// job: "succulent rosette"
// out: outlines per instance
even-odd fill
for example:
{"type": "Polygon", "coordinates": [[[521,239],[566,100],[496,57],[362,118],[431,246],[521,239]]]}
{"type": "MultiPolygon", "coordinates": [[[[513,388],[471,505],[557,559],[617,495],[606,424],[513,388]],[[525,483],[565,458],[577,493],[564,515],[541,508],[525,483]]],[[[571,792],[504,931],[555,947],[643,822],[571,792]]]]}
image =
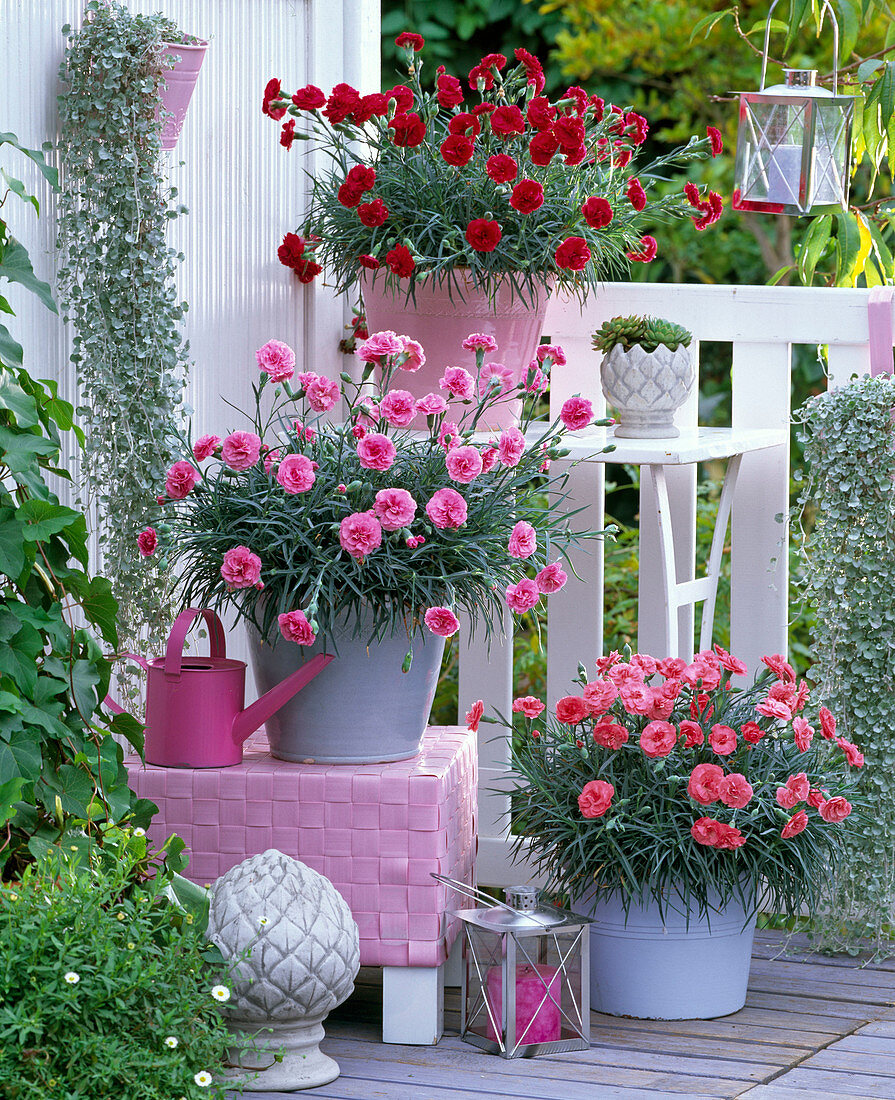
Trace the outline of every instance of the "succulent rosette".
{"type": "Polygon", "coordinates": [[[473,333],[455,349],[457,366],[446,369],[440,389],[458,397],[449,412],[441,392],[414,399],[401,382],[425,360],[425,349],[407,335],[378,331],[357,345],[361,379],[343,373],[340,383],[296,368],[291,348],[272,340],[255,354],[259,370],[251,428],[183,440],[184,458],[174,462],[165,479],[166,523],[140,537],[139,554],[161,553],[181,578],[186,604],[219,609],[229,605],[271,638],[280,635],[299,646],[330,638],[336,621],[372,613],[374,638],[406,630],[409,646],[420,631],[451,638],[461,627],[461,612],[490,631],[508,607],[519,616],[539,607],[568,581],[564,566],[570,546],[603,533],[573,528],[563,494],[564,473],[550,475],[550,460],[566,456],[565,437],[597,423],[589,401],[570,397],[553,423],[532,420],[539,390],[532,382],[566,359],[560,346],[544,345],[521,383],[506,386],[489,357],[500,352],[492,338],[473,333]],[[521,425],[494,432],[478,428],[494,405],[525,397],[521,425]],[[346,419],[332,420],[341,398],[346,419]]]}
{"type": "Polygon", "coordinates": [[[530,696],[516,701],[512,764],[515,780],[517,854],[533,861],[555,890],[582,897],[594,886],[627,902],[679,896],[705,910],[710,897],[792,914],[814,909],[844,850],[845,831],[862,819],[857,771],[865,761],[858,747],[837,733],[835,717],[823,706],[809,715],[809,689],[780,654],[761,658],[765,666],[750,688],[734,687],[732,678],[747,676],[746,665],[717,645],[689,661],[613,653],[597,661],[594,677],[581,665],[578,691],[559,700],[551,711],[530,696]]]}
{"type": "Polygon", "coordinates": [[[631,263],[650,263],[658,253],[658,242],[647,230],[670,219],[691,217],[697,230],[705,229],[722,215],[722,198],[687,181],[679,192],[667,193],[667,171],[719,152],[717,130],[649,163],[640,163],[649,125],[643,116],[572,85],[554,102],[543,94],[544,78],[539,60],[522,48],[511,58],[490,52],[463,78],[439,70],[433,88],[422,87],[422,37],[404,33],[396,40],[406,60],[408,79],[383,93],[365,94],[343,82],[327,93],[310,84],[289,95],[276,78],[267,83],[261,110],[281,125],[280,142],[286,148],[317,148],[330,163],[313,174],[310,212],[301,227],[285,236],[278,258],[307,283],[325,267],[339,289],[350,287],[364,271],[409,294],[420,279],[453,280],[459,268],[474,285],[491,292],[503,277],[530,296],[535,287],[561,285],[583,297],[606,279],[624,276],[631,263]]]}

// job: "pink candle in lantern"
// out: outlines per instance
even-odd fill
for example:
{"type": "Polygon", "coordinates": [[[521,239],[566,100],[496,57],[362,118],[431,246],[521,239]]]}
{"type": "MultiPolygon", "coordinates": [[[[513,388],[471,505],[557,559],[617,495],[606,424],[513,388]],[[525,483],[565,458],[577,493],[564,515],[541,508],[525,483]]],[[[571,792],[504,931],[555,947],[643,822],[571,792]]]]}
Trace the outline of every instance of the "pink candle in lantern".
{"type": "MultiPolygon", "coordinates": [[[[556,1041],[561,1038],[560,1011],[561,976],[558,969],[545,965],[534,966],[526,964],[516,966],[516,1042],[525,1044],[556,1041]]],[[[486,980],[488,1004],[495,1020],[500,1021],[502,1016],[502,969],[498,965],[489,969],[486,980]]],[[[497,1036],[489,1018],[486,1035],[489,1040],[497,1041],[497,1036]]]]}

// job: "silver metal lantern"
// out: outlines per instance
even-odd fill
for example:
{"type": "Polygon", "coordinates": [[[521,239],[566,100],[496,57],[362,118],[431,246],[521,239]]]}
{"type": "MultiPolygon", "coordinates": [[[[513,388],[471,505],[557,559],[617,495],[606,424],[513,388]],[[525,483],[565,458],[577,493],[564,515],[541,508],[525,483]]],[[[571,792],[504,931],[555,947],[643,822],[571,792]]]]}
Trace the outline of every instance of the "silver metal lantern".
{"type": "MultiPolygon", "coordinates": [[[[460,892],[489,903],[487,907],[459,910],[463,933],[463,965],[461,1011],[461,1039],[505,1059],[531,1056],[590,1048],[589,919],[541,902],[536,887],[507,887],[505,904],[464,886],[460,892]]],[[[457,890],[462,885],[449,881],[457,890]]]]}
{"type": "Polygon", "coordinates": [[[847,207],[850,167],[851,133],[854,97],[837,95],[839,28],[829,0],[823,0],[822,9],[829,12],[833,24],[834,48],[833,92],[816,84],[817,70],[784,69],[785,82],[765,89],[771,16],[778,0],[774,0],[769,11],[765,35],[760,91],[740,94],[735,187],[732,206],[739,210],[796,215],[837,211],[847,207]]]}

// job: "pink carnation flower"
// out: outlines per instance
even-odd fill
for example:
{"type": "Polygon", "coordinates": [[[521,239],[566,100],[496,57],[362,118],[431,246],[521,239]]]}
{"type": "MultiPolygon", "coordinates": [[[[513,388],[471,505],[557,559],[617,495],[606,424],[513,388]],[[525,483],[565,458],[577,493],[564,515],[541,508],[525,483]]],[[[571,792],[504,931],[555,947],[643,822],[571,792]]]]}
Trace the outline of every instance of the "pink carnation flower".
{"type": "Polygon", "coordinates": [[[450,637],[458,631],[460,624],[455,614],[448,607],[438,606],[429,608],[425,613],[424,618],[425,623],[429,630],[440,637],[450,637]]]}
{"type": "Polygon", "coordinates": [[[473,351],[480,349],[490,353],[498,350],[498,346],[495,340],[489,334],[475,333],[471,333],[462,342],[462,348],[466,350],[473,351]]]}
{"type": "Polygon", "coordinates": [[[225,553],[219,572],[229,588],[233,589],[254,587],[260,583],[261,559],[248,548],[244,546],[236,546],[225,553]]]}
{"type": "Polygon", "coordinates": [[[483,467],[481,472],[488,473],[493,468],[497,461],[499,452],[497,448],[493,446],[487,446],[481,453],[483,467]]]}
{"type": "Polygon", "coordinates": [[[201,462],[215,453],[216,449],[221,445],[221,439],[216,435],[204,435],[194,442],[192,450],[194,458],[197,462],[201,462]]]}
{"type": "Polygon", "coordinates": [[[201,476],[197,470],[188,462],[181,460],[171,466],[166,477],[165,487],[167,495],[170,499],[177,500],[184,499],[191,492],[201,476]]]}
{"type": "Polygon", "coordinates": [[[516,584],[507,586],[505,594],[507,604],[515,613],[520,614],[531,610],[538,602],[541,595],[535,582],[528,578],[524,578],[516,584]]]}
{"type": "Polygon", "coordinates": [[[500,363],[490,363],[483,366],[479,378],[479,391],[481,395],[491,392],[496,392],[503,395],[514,389],[517,383],[514,373],[511,369],[500,363]]]}
{"type": "Polygon", "coordinates": [[[515,467],[519,462],[525,448],[525,441],[522,433],[517,427],[512,427],[503,431],[498,442],[498,457],[501,464],[509,468],[515,467]]]}
{"type": "Polygon", "coordinates": [[[417,509],[417,503],[408,491],[398,488],[387,488],[377,492],[374,504],[374,511],[383,528],[388,531],[394,531],[409,526],[415,517],[417,509]]]}
{"type": "Polygon", "coordinates": [[[468,509],[466,501],[460,493],[450,488],[444,488],[436,491],[426,505],[425,511],[436,528],[443,529],[456,529],[460,527],[466,522],[468,509]]]}
{"type": "Polygon", "coordinates": [[[289,454],[280,463],[276,473],[276,480],[288,494],[296,494],[308,491],[314,483],[316,476],[312,462],[306,456],[298,454],[289,454]]]}
{"type": "Polygon", "coordinates": [[[468,484],[482,473],[482,459],[480,453],[473,445],[455,447],[446,453],[445,462],[448,473],[453,481],[463,484],[468,484]]]}
{"type": "Polygon", "coordinates": [[[400,428],[407,427],[413,421],[417,411],[415,398],[409,391],[398,389],[389,391],[382,399],[379,406],[381,415],[391,426],[400,428]]]}
{"type": "Polygon", "coordinates": [[[399,354],[404,350],[400,338],[392,330],[386,330],[371,335],[368,339],[358,346],[355,353],[362,361],[370,363],[378,363],[381,359],[399,354]]]}
{"type": "Polygon", "coordinates": [[[287,380],[293,376],[295,368],[296,357],[294,351],[286,344],[276,340],[272,340],[256,351],[256,358],[260,370],[268,375],[273,383],[287,380]]]}
{"type": "Polygon", "coordinates": [[[439,433],[438,442],[446,452],[458,444],[459,436],[459,428],[456,422],[444,422],[439,433]]]}
{"type": "Polygon", "coordinates": [[[416,411],[427,416],[439,415],[443,413],[447,410],[447,402],[440,394],[430,393],[416,401],[416,411]]]}
{"type": "Polygon", "coordinates": [[[537,573],[535,579],[540,592],[544,594],[552,594],[562,589],[568,580],[568,576],[559,564],[555,562],[544,567],[537,573]]]}
{"type": "Polygon", "coordinates": [[[588,426],[593,420],[594,416],[592,404],[589,400],[576,396],[566,400],[560,411],[560,418],[565,427],[569,430],[579,430],[588,426]]]}
{"type": "Polygon", "coordinates": [[[306,387],[306,397],[311,408],[317,412],[324,412],[333,408],[340,396],[340,389],[338,383],[331,379],[323,377],[319,377],[306,387]]]}
{"type": "Polygon", "coordinates": [[[364,557],[379,547],[382,539],[382,528],[375,516],[368,512],[350,514],[340,522],[339,535],[340,545],[353,557],[362,562],[364,557]]]}
{"type": "MultiPolygon", "coordinates": [[[[529,522],[519,520],[512,529],[508,542],[508,553],[515,558],[526,558],[531,556],[537,548],[537,539],[535,530],[529,522]]],[[[542,591],[538,585],[538,592],[542,591]]]]}
{"type": "Polygon", "coordinates": [[[540,700],[533,696],[525,696],[523,697],[517,697],[512,704],[512,711],[515,713],[523,713],[526,717],[534,719],[538,717],[545,709],[545,704],[540,700]]]}
{"type": "Polygon", "coordinates": [[[563,348],[559,345],[547,344],[542,344],[537,347],[536,354],[537,361],[541,363],[549,356],[557,367],[566,365],[567,361],[563,348]]]}
{"type": "Polygon", "coordinates": [[[272,468],[280,461],[281,455],[280,449],[278,449],[265,451],[263,462],[265,473],[270,474],[272,468]]]}
{"type": "Polygon", "coordinates": [[[299,645],[312,645],[315,639],[315,634],[303,611],[297,610],[278,615],[279,628],[282,636],[287,640],[294,642],[299,645]]]}
{"type": "Polygon", "coordinates": [[[237,431],[227,436],[223,442],[222,449],[222,458],[226,465],[232,469],[239,471],[249,469],[257,463],[260,455],[261,440],[255,433],[241,431],[237,431]]]}
{"type": "Polygon", "coordinates": [[[386,436],[380,433],[370,433],[358,442],[357,451],[361,466],[365,469],[384,471],[388,469],[393,465],[397,453],[394,443],[386,436]]]}
{"type": "Polygon", "coordinates": [[[408,372],[416,372],[425,364],[426,358],[423,348],[418,342],[402,335],[397,337],[403,347],[396,365],[401,369],[408,372]]]}
{"type": "Polygon", "coordinates": [[[155,552],[158,546],[158,538],[156,530],[150,526],[140,532],[137,538],[138,549],[141,556],[145,558],[151,557],[155,552]]]}
{"type": "Polygon", "coordinates": [[[475,380],[470,372],[461,367],[447,367],[439,383],[439,387],[448,391],[454,398],[465,401],[473,400],[475,389],[475,380]]]}
{"type": "Polygon", "coordinates": [[[539,395],[546,390],[548,382],[548,377],[538,364],[536,360],[532,360],[529,366],[525,381],[525,391],[534,394],[539,395]]]}

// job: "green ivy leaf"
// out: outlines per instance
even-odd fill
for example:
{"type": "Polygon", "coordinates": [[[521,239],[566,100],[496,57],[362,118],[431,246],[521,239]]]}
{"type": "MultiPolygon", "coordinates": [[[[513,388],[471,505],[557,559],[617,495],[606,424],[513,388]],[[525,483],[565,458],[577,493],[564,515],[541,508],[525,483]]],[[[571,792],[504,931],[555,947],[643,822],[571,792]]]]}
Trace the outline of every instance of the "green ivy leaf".
{"type": "Polygon", "coordinates": [[[88,805],[92,799],[95,788],[94,781],[83,768],[69,764],[61,764],[55,771],[45,768],[35,786],[35,796],[45,807],[48,811],[53,812],[57,795],[65,812],[86,819],[88,805]]]}
{"type": "Polygon", "coordinates": [[[78,512],[53,502],[45,500],[32,499],[24,502],[17,510],[15,517],[23,523],[23,536],[26,540],[34,542],[43,541],[64,530],[79,520],[83,523],[83,516],[78,512]]]}
{"type": "Polygon", "coordinates": [[[25,732],[20,731],[12,734],[8,740],[0,740],[0,783],[19,777],[29,782],[37,779],[41,770],[41,752],[39,744],[25,732]]]}

